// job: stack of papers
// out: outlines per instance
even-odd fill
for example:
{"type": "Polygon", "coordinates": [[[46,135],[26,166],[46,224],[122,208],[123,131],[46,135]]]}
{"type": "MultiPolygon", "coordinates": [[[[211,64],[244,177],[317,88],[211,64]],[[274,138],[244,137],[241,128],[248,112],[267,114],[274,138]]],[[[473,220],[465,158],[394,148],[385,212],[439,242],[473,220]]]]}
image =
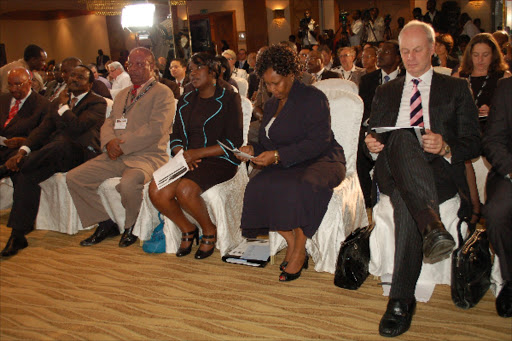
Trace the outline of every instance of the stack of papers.
{"type": "Polygon", "coordinates": [[[246,239],[239,245],[231,251],[226,255],[222,257],[222,260],[229,263],[245,265],[256,267],[265,267],[270,259],[270,254],[269,239],[246,239]]]}

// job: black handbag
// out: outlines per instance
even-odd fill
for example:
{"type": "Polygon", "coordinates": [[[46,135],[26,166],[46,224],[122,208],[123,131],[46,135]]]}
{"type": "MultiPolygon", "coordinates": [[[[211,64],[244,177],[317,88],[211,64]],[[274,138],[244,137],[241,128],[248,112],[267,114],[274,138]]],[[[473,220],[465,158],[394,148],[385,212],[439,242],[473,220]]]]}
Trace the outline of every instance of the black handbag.
{"type": "Polygon", "coordinates": [[[452,254],[452,262],[451,293],[453,302],[458,307],[464,309],[468,309],[476,305],[485,294],[490,286],[490,279],[492,264],[491,254],[489,248],[489,242],[487,238],[486,229],[480,226],[470,233],[468,238],[463,242],[461,231],[461,224],[464,220],[460,220],[457,226],[459,243],[459,247],[452,254]]]}
{"type": "Polygon", "coordinates": [[[351,290],[355,290],[359,288],[369,275],[370,248],[369,243],[369,238],[374,226],[373,224],[368,226],[360,228],[351,233],[341,245],[336,266],[334,280],[334,284],[339,287],[351,290]]]}

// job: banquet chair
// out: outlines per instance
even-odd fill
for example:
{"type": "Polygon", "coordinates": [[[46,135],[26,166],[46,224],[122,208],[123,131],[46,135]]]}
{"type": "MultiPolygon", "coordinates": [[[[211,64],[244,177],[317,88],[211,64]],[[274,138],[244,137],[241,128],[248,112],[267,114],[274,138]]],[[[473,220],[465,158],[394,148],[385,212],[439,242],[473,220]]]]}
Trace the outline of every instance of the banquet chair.
{"type": "Polygon", "coordinates": [[[347,80],[339,78],[330,78],[332,79],[328,79],[320,81],[315,83],[314,86],[323,91],[325,90],[338,89],[343,90],[354,93],[354,94],[358,95],[359,89],[358,91],[358,87],[354,82],[347,80]]]}
{"type": "Polygon", "coordinates": [[[241,97],[247,97],[248,89],[248,83],[246,79],[239,77],[232,77],[236,82],[238,86],[239,93],[241,97]]]}
{"type": "MultiPolygon", "coordinates": [[[[249,180],[245,163],[242,163],[234,177],[209,189],[201,195],[205,202],[211,219],[214,224],[217,228],[217,238],[216,247],[220,252],[222,256],[242,242],[243,238],[241,234],[240,226],[245,188],[249,180]]],[[[179,247],[182,238],[180,229],[169,218],[164,217],[164,232],[166,239],[166,253],[176,253],[179,247]]],[[[249,126],[253,108],[249,99],[241,95],[243,115],[243,132],[244,140],[243,145],[247,144],[249,126]]],[[[185,214],[189,220],[201,229],[200,225],[188,214],[185,214]]]]}
{"type": "MultiPolygon", "coordinates": [[[[346,177],[334,191],[323,219],[317,231],[312,239],[308,239],[306,246],[307,251],[315,263],[315,270],[319,272],[328,272],[334,274],[338,255],[341,244],[351,232],[360,227],[368,225],[368,219],[365,207],[364,199],[357,175],[356,168],[356,162],[359,132],[363,111],[363,103],[359,96],[351,92],[336,88],[337,83],[329,79],[313,84],[325,93],[329,101],[331,116],[331,125],[336,139],[344,150],[346,161],[346,177]]],[[[283,237],[276,232],[270,232],[269,236],[270,244],[270,255],[273,256],[278,252],[286,247],[286,242],[283,237]]]]}
{"type": "MultiPolygon", "coordinates": [[[[395,237],[394,230],[393,209],[389,196],[380,193],[379,198],[379,202],[373,207],[373,219],[375,226],[370,237],[370,251],[371,257],[369,270],[372,275],[381,277],[382,282],[390,282],[393,274],[395,237]]],[[[418,301],[426,302],[430,299],[436,284],[451,284],[451,257],[446,259],[434,264],[423,263],[415,294],[418,301]]],[[[456,247],[459,247],[458,242],[457,224],[459,223],[459,218],[457,214],[460,204],[460,198],[458,194],[443,203],[439,206],[441,220],[447,230],[452,236],[456,243],[456,247]]],[[[485,195],[485,183],[488,171],[490,168],[485,158],[480,157],[474,161],[478,187],[482,202],[485,195]]],[[[502,282],[497,262],[493,265],[492,280],[494,284],[494,290],[501,288],[502,282]]],[[[461,223],[461,234],[466,237],[467,229],[467,223],[461,223]]],[[[390,285],[385,285],[383,288],[386,295],[389,291],[390,285]]]]}
{"type": "Polygon", "coordinates": [[[3,210],[8,209],[12,206],[13,198],[13,190],[14,192],[12,180],[11,181],[10,177],[5,177],[7,178],[0,179],[0,210],[3,210]]]}

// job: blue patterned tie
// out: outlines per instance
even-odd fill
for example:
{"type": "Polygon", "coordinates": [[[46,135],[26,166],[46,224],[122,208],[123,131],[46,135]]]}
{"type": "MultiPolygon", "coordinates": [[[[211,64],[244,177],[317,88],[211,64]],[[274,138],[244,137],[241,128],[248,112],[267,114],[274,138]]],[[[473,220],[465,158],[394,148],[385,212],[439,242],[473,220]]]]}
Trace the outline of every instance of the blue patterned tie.
{"type": "Polygon", "coordinates": [[[384,83],[386,83],[390,81],[390,77],[387,75],[385,76],[384,77],[384,83]]]}

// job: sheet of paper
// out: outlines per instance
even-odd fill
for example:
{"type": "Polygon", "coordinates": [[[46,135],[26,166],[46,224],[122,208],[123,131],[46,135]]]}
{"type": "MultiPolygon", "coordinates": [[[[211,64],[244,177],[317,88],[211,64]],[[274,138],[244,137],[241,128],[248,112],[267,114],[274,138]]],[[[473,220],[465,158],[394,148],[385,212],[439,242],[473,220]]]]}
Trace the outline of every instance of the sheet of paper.
{"type": "Polygon", "coordinates": [[[426,133],[425,132],[425,127],[413,126],[411,127],[375,127],[371,129],[373,131],[378,134],[388,133],[396,130],[403,129],[413,130],[419,142],[421,147],[423,147],[423,141],[421,136],[426,133]]]}
{"type": "Polygon", "coordinates": [[[0,136],[0,145],[5,146],[6,146],[4,141],[8,138],[4,137],[5,136],[0,136]]]}
{"type": "Polygon", "coordinates": [[[264,245],[259,245],[249,244],[247,248],[242,257],[244,259],[252,260],[267,261],[270,256],[270,249],[268,244],[264,245]]]}
{"type": "Polygon", "coordinates": [[[178,179],[188,172],[188,166],[184,158],[182,149],[172,158],[168,162],[153,173],[153,177],[156,184],[159,190],[178,179]]]}
{"type": "Polygon", "coordinates": [[[242,152],[237,148],[232,149],[232,148],[229,147],[221,142],[217,140],[217,141],[221,146],[230,151],[234,153],[232,154],[246,158],[250,160],[251,159],[255,157],[246,153],[242,152]]]}

